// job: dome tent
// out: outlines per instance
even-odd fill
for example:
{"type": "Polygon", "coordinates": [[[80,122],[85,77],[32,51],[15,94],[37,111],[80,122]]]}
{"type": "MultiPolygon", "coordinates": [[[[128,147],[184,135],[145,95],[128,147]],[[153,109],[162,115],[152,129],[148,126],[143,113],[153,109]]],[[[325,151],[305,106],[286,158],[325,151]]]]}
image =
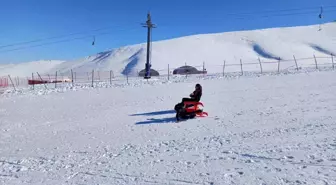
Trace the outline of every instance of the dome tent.
{"type": "MultiPolygon", "coordinates": [[[[159,72],[153,69],[150,69],[150,76],[159,76],[159,72]]],[[[137,74],[141,77],[144,77],[146,73],[146,70],[144,69],[142,70],[137,74]]]]}
{"type": "Polygon", "coordinates": [[[203,74],[203,71],[198,71],[195,67],[189,66],[183,66],[181,67],[180,67],[174,70],[173,73],[174,74],[178,74],[182,75],[187,74],[203,74]]]}

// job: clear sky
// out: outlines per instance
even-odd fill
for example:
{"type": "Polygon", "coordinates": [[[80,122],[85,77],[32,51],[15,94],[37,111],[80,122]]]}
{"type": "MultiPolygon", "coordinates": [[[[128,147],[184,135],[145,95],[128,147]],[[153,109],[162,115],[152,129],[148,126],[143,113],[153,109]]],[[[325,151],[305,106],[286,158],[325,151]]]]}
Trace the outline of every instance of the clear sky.
{"type": "Polygon", "coordinates": [[[195,34],[233,31],[277,27],[317,24],[321,21],[328,22],[336,19],[336,0],[221,0],[119,0],[1,0],[0,33],[0,63],[13,63],[37,60],[46,60],[57,59],[61,60],[81,58],[99,52],[121,46],[146,42],[146,29],[140,26],[146,21],[147,11],[151,12],[153,22],[158,26],[153,31],[153,40],[160,40],[195,34]],[[66,36],[55,39],[43,40],[23,45],[15,45],[8,47],[6,46],[17,43],[42,39],[56,36],[66,36]],[[323,19],[319,19],[320,6],[324,6],[323,19]],[[60,42],[38,47],[30,47],[51,42],[60,42]],[[23,47],[28,48],[15,51],[7,51],[23,47]],[[95,34],[95,46],[91,45],[95,34]],[[291,11],[283,10],[296,9],[291,11]],[[81,39],[68,41],[77,38],[81,39]],[[99,29],[99,31],[91,31],[99,29]],[[72,35],[74,33],[82,33],[72,35]]]}

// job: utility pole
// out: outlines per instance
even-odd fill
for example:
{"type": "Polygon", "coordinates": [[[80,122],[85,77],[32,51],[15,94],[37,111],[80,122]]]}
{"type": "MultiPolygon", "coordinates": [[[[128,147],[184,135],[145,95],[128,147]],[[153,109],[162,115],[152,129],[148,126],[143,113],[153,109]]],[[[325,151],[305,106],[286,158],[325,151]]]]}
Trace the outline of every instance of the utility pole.
{"type": "Polygon", "coordinates": [[[147,16],[147,20],[145,24],[141,24],[148,29],[147,34],[147,54],[145,68],[145,72],[146,70],[145,77],[143,78],[147,79],[151,78],[150,73],[150,66],[151,68],[150,60],[150,56],[151,40],[151,30],[152,28],[156,28],[157,27],[153,24],[152,24],[150,12],[148,12],[147,16]]]}

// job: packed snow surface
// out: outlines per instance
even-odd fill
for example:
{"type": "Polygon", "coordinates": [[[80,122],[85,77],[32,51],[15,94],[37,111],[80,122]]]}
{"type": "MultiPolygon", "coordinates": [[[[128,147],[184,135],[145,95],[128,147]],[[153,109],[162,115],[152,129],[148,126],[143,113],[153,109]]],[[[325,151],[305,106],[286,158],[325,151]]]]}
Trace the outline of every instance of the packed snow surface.
{"type": "Polygon", "coordinates": [[[44,185],[75,184],[236,184],[310,184],[315,185],[336,184],[336,95],[336,73],[331,71],[281,75],[266,75],[255,77],[194,79],[178,82],[142,82],[137,85],[122,86],[118,87],[77,89],[44,93],[3,94],[0,101],[0,184],[9,185],[25,184],[44,185]],[[195,83],[201,83],[203,90],[202,101],[209,116],[175,123],[173,107],[193,90],[195,83]]]}
{"type": "MultiPolygon", "coordinates": [[[[153,42],[151,50],[151,58],[152,68],[158,71],[162,75],[167,73],[168,63],[171,70],[185,65],[195,66],[200,71],[203,67],[203,62],[208,73],[222,72],[222,66],[225,60],[227,65],[239,65],[241,59],[244,66],[244,70],[251,71],[259,71],[258,57],[263,62],[277,61],[280,57],[281,60],[293,60],[293,54],[299,60],[305,58],[310,58],[310,60],[298,61],[299,65],[307,65],[314,64],[313,54],[317,57],[329,57],[331,54],[336,55],[336,23],[330,23],[322,24],[322,30],[319,31],[320,25],[315,25],[254,30],[218,33],[194,35],[166,40],[153,42]]],[[[115,75],[136,75],[140,70],[144,69],[146,60],[146,44],[144,43],[106,50],[91,56],[84,57],[68,61],[44,61],[9,65],[4,68],[0,67],[0,76],[13,75],[11,76],[31,77],[32,73],[48,74],[53,75],[57,70],[59,73],[68,73],[72,70],[79,75],[83,75],[93,70],[98,71],[108,71],[113,70],[115,75]]],[[[278,65],[266,64],[263,70],[276,70],[278,65]]],[[[240,66],[226,67],[226,71],[240,71],[240,66]]],[[[281,68],[293,67],[294,61],[286,64],[282,64],[281,68]]],[[[319,60],[319,63],[331,62],[329,58],[325,61],[319,60]]]]}

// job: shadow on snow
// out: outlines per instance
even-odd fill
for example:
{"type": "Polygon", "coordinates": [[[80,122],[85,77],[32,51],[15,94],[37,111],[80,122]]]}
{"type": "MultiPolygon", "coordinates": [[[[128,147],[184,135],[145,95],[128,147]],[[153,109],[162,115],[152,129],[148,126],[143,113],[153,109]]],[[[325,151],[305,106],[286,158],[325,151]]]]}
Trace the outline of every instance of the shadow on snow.
{"type": "Polygon", "coordinates": [[[152,124],[158,124],[167,123],[171,123],[176,122],[176,118],[174,117],[170,118],[154,119],[156,118],[147,119],[147,121],[145,121],[137,122],[136,125],[152,124]]]}
{"type": "MultiPolygon", "coordinates": [[[[175,115],[174,117],[162,118],[156,119],[158,118],[151,118],[146,121],[137,122],[136,125],[153,124],[170,123],[175,122],[176,120],[175,115]]],[[[155,116],[171,114],[175,114],[175,110],[167,110],[163,111],[159,111],[143,113],[129,115],[132,116],[155,116]]]]}
{"type": "Polygon", "coordinates": [[[175,114],[175,110],[168,110],[164,111],[160,111],[152,112],[145,113],[135,114],[130,115],[132,116],[153,116],[158,115],[171,114],[175,114]]]}

